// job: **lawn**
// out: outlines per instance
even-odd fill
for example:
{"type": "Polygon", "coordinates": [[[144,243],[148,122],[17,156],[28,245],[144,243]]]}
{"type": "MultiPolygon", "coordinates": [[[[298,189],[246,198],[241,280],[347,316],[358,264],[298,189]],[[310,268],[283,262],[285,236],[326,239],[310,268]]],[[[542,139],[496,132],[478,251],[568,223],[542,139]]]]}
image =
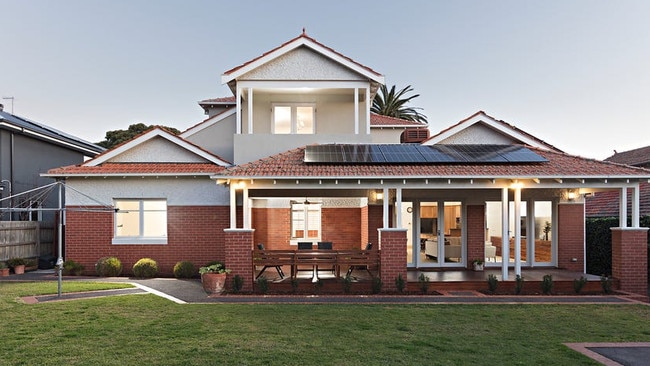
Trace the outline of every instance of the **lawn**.
{"type": "MultiPolygon", "coordinates": [[[[155,364],[160,365],[312,365],[559,365],[598,365],[561,344],[567,342],[585,342],[650,341],[650,307],[643,305],[299,305],[242,305],[204,304],[180,305],[153,295],[130,295],[29,305],[19,302],[19,296],[56,292],[56,283],[0,283],[0,335],[0,365],[88,365],[92,364],[111,365],[155,364]]],[[[99,283],[79,283],[77,290],[87,290],[97,286],[112,286],[99,283]]]]}

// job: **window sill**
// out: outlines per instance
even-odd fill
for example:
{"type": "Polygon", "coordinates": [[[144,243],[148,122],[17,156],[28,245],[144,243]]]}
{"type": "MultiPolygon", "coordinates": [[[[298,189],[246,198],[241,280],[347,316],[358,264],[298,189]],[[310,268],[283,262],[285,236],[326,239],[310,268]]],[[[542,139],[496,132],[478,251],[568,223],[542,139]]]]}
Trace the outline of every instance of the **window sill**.
{"type": "Polygon", "coordinates": [[[129,238],[112,238],[112,245],[138,245],[142,244],[147,245],[167,245],[167,238],[135,238],[131,237],[129,238]]]}

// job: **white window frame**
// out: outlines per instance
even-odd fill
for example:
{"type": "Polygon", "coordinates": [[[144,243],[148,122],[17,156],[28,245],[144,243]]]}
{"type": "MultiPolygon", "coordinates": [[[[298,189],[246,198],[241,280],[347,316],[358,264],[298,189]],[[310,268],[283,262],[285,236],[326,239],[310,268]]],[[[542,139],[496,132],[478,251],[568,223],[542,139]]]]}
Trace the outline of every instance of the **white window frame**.
{"type": "Polygon", "coordinates": [[[118,198],[114,200],[114,206],[116,208],[114,215],[114,223],[112,244],[167,244],[168,242],[167,238],[168,230],[168,211],[167,200],[154,198],[146,199],[138,199],[118,198]],[[138,202],[139,228],[139,236],[117,236],[118,228],[118,222],[117,215],[119,215],[119,202],[138,202]],[[147,202],[160,202],[165,204],[165,236],[145,236],[144,233],[145,220],[144,203],[147,202]]]}
{"type": "Polygon", "coordinates": [[[281,134],[276,132],[275,109],[278,107],[287,107],[291,108],[291,130],[290,135],[297,134],[297,107],[312,107],[312,123],[313,127],[311,135],[316,133],[316,103],[272,103],[272,134],[281,134]]]}
{"type": "Polygon", "coordinates": [[[307,204],[301,203],[291,203],[291,210],[290,224],[291,228],[291,243],[296,245],[298,241],[320,241],[322,234],[322,204],[318,203],[307,204]],[[294,234],[295,230],[294,213],[301,210],[303,211],[302,220],[304,225],[303,232],[303,237],[295,237],[294,234]],[[317,237],[309,237],[309,230],[317,230],[318,234],[317,237]],[[309,215],[310,211],[318,216],[312,218],[311,222],[309,215]],[[296,209],[295,206],[302,206],[302,209],[296,209]]]}

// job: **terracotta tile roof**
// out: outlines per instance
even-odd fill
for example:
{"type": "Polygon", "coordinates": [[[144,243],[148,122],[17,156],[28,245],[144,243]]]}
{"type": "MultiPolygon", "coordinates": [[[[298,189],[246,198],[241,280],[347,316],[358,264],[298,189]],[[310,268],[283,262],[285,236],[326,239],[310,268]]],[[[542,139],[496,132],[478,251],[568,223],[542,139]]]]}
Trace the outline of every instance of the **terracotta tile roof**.
{"type": "MultiPolygon", "coordinates": [[[[586,217],[618,217],[619,213],[619,191],[612,191],[598,192],[594,195],[586,198],[585,211],[586,217]]],[[[640,216],[645,216],[650,215],[650,183],[640,183],[639,201],[640,216]]],[[[628,204],[627,211],[629,215],[632,212],[631,203],[631,192],[628,190],[628,204]]]]}
{"type": "Polygon", "coordinates": [[[402,126],[425,127],[429,125],[422,123],[414,121],[410,121],[398,118],[381,115],[374,113],[370,113],[370,117],[371,127],[392,126],[402,126]]]}
{"type": "Polygon", "coordinates": [[[605,161],[613,162],[623,164],[638,166],[646,166],[650,165],[650,146],[640,148],[618,153],[617,152],[613,155],[605,159],[605,161]]]}
{"type": "Polygon", "coordinates": [[[262,177],[271,178],[296,177],[340,177],[438,177],[442,178],[475,177],[534,177],[538,178],[547,177],[555,178],[578,177],[582,178],[595,177],[650,177],[650,170],[632,167],[585,158],[539,149],[529,148],[549,161],[542,163],[500,164],[325,164],[303,163],[305,147],[302,147],[225,170],[219,175],[229,176],[258,178],[262,177]]]}
{"type": "Polygon", "coordinates": [[[231,97],[226,97],[207,99],[199,101],[199,104],[210,104],[214,103],[219,104],[236,104],[236,98],[233,96],[229,96],[231,97]]]}
{"type": "Polygon", "coordinates": [[[210,163],[105,163],[98,166],[88,166],[74,165],[57,168],[52,169],[48,171],[48,175],[96,175],[100,176],[105,175],[119,175],[123,174],[128,175],[153,175],[157,174],[166,175],[180,174],[187,175],[195,174],[200,175],[211,175],[222,171],[226,168],[210,163]]]}
{"type": "Polygon", "coordinates": [[[314,38],[307,36],[307,35],[303,28],[303,32],[298,36],[265,53],[246,62],[242,64],[224,72],[224,75],[228,75],[252,63],[281,48],[302,38],[309,40],[328,50],[368,71],[378,76],[382,75],[371,68],[360,63],[356,61],[315,40],[314,38]]]}

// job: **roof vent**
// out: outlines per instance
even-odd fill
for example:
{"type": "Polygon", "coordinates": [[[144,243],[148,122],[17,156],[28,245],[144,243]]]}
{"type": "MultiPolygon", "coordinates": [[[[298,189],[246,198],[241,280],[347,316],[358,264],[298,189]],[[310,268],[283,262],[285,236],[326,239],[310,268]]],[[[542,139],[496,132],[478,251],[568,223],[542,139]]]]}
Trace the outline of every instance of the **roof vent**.
{"type": "Polygon", "coordinates": [[[429,138],[429,134],[430,132],[428,128],[420,128],[416,129],[408,129],[403,132],[400,139],[400,143],[419,143],[429,138]]]}

